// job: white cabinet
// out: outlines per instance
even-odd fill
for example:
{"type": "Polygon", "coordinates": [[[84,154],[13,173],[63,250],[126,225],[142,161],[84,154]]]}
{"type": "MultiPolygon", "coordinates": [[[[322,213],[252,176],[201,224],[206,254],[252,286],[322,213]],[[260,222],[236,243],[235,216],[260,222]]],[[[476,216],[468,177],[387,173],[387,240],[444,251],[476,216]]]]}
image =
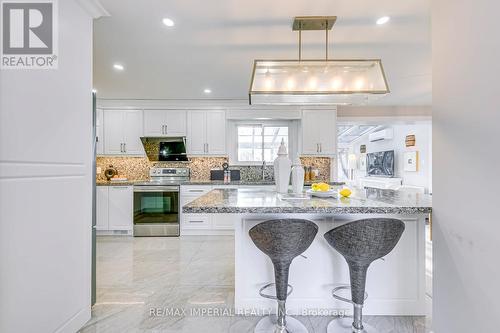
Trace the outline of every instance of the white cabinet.
{"type": "Polygon", "coordinates": [[[109,230],[109,191],[108,186],[97,186],[96,189],[96,230],[109,230]]]}
{"type": "Polygon", "coordinates": [[[144,153],[143,147],[140,138],[142,135],[142,110],[104,110],[103,115],[104,129],[103,133],[104,139],[104,154],[121,155],[139,155],[144,153]]]}
{"type": "Polygon", "coordinates": [[[187,138],[188,154],[195,155],[220,155],[226,153],[226,115],[224,110],[211,110],[203,111],[204,110],[188,111],[188,133],[187,138]]]}
{"type": "Polygon", "coordinates": [[[336,154],[336,143],[337,139],[336,120],[336,112],[333,110],[303,110],[301,128],[302,126],[302,154],[311,155],[332,155],[336,154]]]}
{"type": "Polygon", "coordinates": [[[132,230],[133,224],[133,186],[109,186],[109,230],[132,230]]]}
{"type": "Polygon", "coordinates": [[[96,230],[103,231],[131,231],[133,226],[133,186],[97,186],[96,191],[96,230]]]}
{"type": "Polygon", "coordinates": [[[207,151],[210,154],[226,154],[226,120],[225,111],[207,111],[206,122],[207,129],[206,133],[207,151]]]}
{"type": "Polygon", "coordinates": [[[201,154],[201,155],[206,153],[206,111],[188,111],[188,125],[187,146],[187,150],[188,154],[201,154]]]}
{"type": "MultiPolygon", "coordinates": [[[[207,230],[211,229],[211,219],[209,214],[185,214],[181,213],[181,234],[183,234],[183,230],[190,230],[203,229],[207,230]]],[[[211,186],[182,186],[180,192],[181,197],[180,202],[181,207],[190,202],[207,193],[211,190],[211,186]]]]}
{"type": "Polygon", "coordinates": [[[144,110],[144,136],[162,137],[181,136],[186,136],[187,118],[186,111],[182,110],[144,110]]]}

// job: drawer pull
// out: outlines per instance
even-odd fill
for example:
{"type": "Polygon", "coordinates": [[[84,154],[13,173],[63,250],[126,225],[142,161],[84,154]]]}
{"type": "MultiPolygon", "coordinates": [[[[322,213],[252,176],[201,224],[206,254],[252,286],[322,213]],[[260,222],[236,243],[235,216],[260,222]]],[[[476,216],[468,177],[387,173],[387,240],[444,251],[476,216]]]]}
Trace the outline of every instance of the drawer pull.
{"type": "Polygon", "coordinates": [[[200,220],[191,220],[188,222],[193,223],[203,223],[206,221],[200,220]]]}

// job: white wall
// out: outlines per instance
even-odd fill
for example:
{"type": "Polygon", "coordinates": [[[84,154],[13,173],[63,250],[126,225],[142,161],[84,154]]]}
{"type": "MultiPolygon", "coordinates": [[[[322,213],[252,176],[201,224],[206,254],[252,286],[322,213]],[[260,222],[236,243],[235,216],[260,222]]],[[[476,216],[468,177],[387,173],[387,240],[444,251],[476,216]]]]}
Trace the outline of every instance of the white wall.
{"type": "Polygon", "coordinates": [[[500,75],[500,40],[497,35],[500,30],[499,14],[500,2],[486,0],[464,1],[449,0],[434,0],[432,6],[433,73],[433,192],[434,306],[433,322],[435,333],[499,332],[500,267],[499,263],[500,223],[500,213],[498,207],[500,202],[499,151],[500,114],[499,107],[500,86],[498,82],[500,75]]]}
{"type": "Polygon", "coordinates": [[[75,0],[59,1],[59,68],[55,70],[5,70],[0,73],[0,332],[75,332],[90,318],[91,244],[91,201],[92,179],[91,174],[92,68],[92,19],[75,0]]]}
{"type": "MultiPolygon", "coordinates": [[[[403,178],[403,185],[408,185],[424,187],[427,190],[432,189],[431,168],[431,135],[432,127],[430,122],[421,122],[412,124],[397,124],[385,126],[384,128],[392,128],[394,132],[394,136],[392,140],[386,140],[374,142],[369,142],[369,134],[366,134],[352,144],[349,151],[356,154],[359,160],[360,154],[360,146],[364,144],[367,148],[367,153],[390,150],[395,150],[395,177],[403,178]],[[419,168],[417,172],[405,172],[403,168],[404,164],[404,151],[418,151],[419,155],[419,168]],[[412,147],[406,147],[405,142],[406,136],[412,134],[416,136],[416,146],[412,147]]],[[[366,171],[355,170],[355,178],[366,177],[366,171]]]]}

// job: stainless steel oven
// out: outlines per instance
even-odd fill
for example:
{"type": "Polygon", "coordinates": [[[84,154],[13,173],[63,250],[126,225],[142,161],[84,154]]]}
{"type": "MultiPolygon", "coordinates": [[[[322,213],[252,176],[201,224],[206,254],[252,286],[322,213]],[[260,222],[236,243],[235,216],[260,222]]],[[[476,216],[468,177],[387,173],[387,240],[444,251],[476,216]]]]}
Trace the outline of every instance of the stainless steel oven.
{"type": "Polygon", "coordinates": [[[189,169],[185,168],[152,168],[150,171],[151,181],[134,185],[134,236],[179,236],[180,226],[180,188],[179,184],[184,180],[189,179],[189,169]]]}

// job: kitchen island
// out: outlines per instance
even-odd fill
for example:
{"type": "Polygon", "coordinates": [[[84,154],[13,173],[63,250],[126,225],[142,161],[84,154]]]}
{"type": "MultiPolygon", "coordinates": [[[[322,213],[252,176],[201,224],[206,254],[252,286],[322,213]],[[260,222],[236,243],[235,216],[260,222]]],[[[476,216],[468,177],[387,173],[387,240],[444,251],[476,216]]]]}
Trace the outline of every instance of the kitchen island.
{"type": "Polygon", "coordinates": [[[366,302],[364,313],[371,315],[425,315],[425,222],[432,210],[431,196],[406,190],[354,189],[350,198],[331,198],[289,199],[271,189],[222,189],[214,190],[183,206],[183,213],[196,214],[221,214],[221,218],[233,220],[235,225],[235,307],[237,312],[246,313],[274,309],[275,303],[259,296],[258,291],[261,286],[273,281],[273,268],[269,259],[255,247],[248,234],[249,229],[263,221],[276,218],[302,218],[314,221],[319,227],[319,231],[314,242],[302,256],[295,259],[291,265],[289,283],[294,286],[294,291],[288,299],[287,306],[291,314],[319,314],[330,315],[340,311],[349,312],[350,305],[333,299],[330,292],[336,286],[349,284],[348,268],[344,258],[329,246],[323,236],[325,232],[341,224],[358,219],[374,217],[391,217],[403,220],[406,228],[402,237],[395,249],[386,257],[373,263],[368,271],[367,288],[369,298],[366,302]]]}

